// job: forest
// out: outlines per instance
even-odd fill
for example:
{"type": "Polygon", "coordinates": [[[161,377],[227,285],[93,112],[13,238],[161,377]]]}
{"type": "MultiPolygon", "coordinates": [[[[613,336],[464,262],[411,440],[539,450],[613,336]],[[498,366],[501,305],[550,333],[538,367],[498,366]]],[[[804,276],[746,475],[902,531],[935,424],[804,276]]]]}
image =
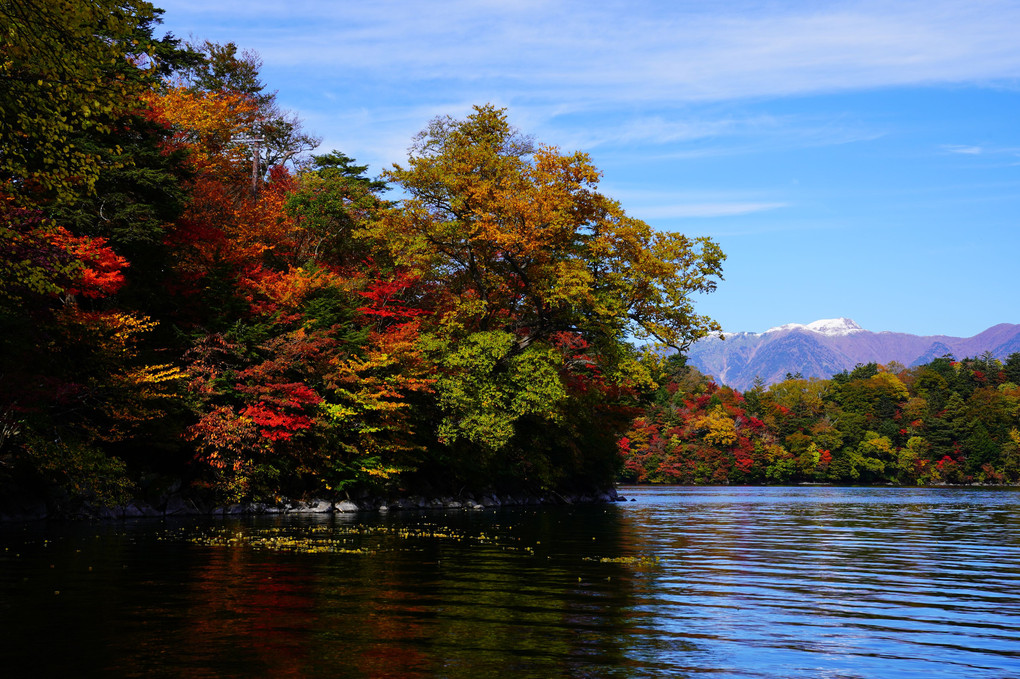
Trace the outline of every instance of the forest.
{"type": "Polygon", "coordinates": [[[788,375],[786,379],[765,389],[761,383],[743,393],[718,384],[684,364],[682,357],[670,357],[662,373],[657,394],[618,444],[625,463],[624,477],[631,482],[698,484],[820,483],[922,485],[955,484],[1017,485],[1020,481],[1020,353],[1013,353],[1003,363],[989,355],[957,361],[950,355],[910,369],[894,363],[861,365],[825,380],[788,375]]]}
{"type": "Polygon", "coordinates": [[[261,80],[259,56],[230,43],[188,42],[157,33],[162,11],[141,0],[2,0],[0,10],[5,47],[0,69],[0,489],[4,497],[37,496],[61,512],[115,504],[174,485],[219,502],[475,488],[569,491],[611,487],[621,468],[618,439],[657,388],[658,348],[679,350],[720,327],[694,309],[693,297],[716,289],[725,257],[714,240],[655,231],[598,190],[600,175],[588,156],[538,143],[509,125],[507,111],[481,104],[463,119],[436,117],[411,141],[407,159],[374,177],[341,150],[319,151],[319,141],[261,80]]]}
{"type": "Polygon", "coordinates": [[[0,19],[6,44],[0,67],[0,496],[44,498],[56,511],[73,513],[179,488],[219,503],[300,498],[477,490],[575,492],[609,488],[618,480],[659,483],[1017,483],[1020,479],[1020,358],[939,359],[921,368],[869,364],[827,380],[790,379],[741,394],[684,366],[683,351],[720,326],[695,310],[694,299],[717,288],[725,256],[714,240],[655,230],[599,191],[600,173],[587,155],[544,145],[510,126],[506,110],[479,104],[465,118],[437,117],[409,142],[408,158],[375,176],[340,150],[321,151],[318,140],[260,78],[260,57],[231,43],[187,42],[157,32],[162,11],[140,0],[1,0],[0,19]]]}

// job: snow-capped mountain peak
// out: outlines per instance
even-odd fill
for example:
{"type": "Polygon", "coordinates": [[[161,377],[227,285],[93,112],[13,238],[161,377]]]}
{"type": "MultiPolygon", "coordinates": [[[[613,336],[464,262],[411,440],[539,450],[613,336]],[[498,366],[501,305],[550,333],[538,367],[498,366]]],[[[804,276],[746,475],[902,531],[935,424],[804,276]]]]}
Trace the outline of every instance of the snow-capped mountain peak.
{"type": "Polygon", "coordinates": [[[987,351],[1001,360],[1020,350],[1020,324],[998,324],[973,337],[960,338],[943,335],[921,336],[898,332],[873,333],[863,329],[851,319],[839,318],[814,321],[809,324],[786,324],[762,333],[727,333],[725,342],[713,339],[696,342],[690,347],[687,363],[718,382],[740,390],[752,389],[758,377],[767,385],[782,382],[788,374],[800,374],[807,378],[828,379],[844,370],[851,371],[857,366],[872,363],[887,365],[892,361],[908,367],[923,365],[947,355],[958,357],[980,356],[987,351]]]}
{"type": "Polygon", "coordinates": [[[790,323],[768,329],[766,333],[799,329],[813,332],[828,336],[842,336],[865,331],[861,326],[851,319],[841,317],[834,319],[825,319],[817,320],[808,324],[790,323]]]}

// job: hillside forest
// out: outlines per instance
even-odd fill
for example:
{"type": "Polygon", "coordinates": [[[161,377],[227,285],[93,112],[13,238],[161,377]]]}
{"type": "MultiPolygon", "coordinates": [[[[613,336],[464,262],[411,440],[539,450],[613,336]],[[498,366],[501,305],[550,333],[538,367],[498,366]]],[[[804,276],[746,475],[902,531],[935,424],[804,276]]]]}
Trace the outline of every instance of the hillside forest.
{"type": "Polygon", "coordinates": [[[141,0],[2,0],[0,10],[5,47],[0,66],[0,488],[4,496],[39,496],[59,510],[120,503],[172,483],[218,502],[382,492],[495,488],[564,491],[610,487],[620,470],[618,439],[654,388],[655,353],[634,347],[682,349],[719,326],[694,310],[693,297],[716,288],[725,256],[711,239],[655,231],[598,191],[599,173],[587,156],[540,144],[510,126],[505,110],[482,104],[463,119],[435,118],[411,141],[407,160],[376,177],[341,151],[318,152],[318,140],[260,79],[260,57],[229,44],[189,43],[156,32],[162,11],[141,0]]]}
{"type": "Polygon", "coordinates": [[[895,363],[861,365],[825,380],[791,375],[766,389],[760,382],[744,393],[716,383],[676,357],[668,361],[659,379],[662,386],[619,443],[625,463],[624,478],[632,482],[691,484],[810,483],[933,485],[938,484],[1020,484],[1020,353],[1013,353],[1003,363],[989,354],[959,361],[948,355],[909,369],[895,363]]]}

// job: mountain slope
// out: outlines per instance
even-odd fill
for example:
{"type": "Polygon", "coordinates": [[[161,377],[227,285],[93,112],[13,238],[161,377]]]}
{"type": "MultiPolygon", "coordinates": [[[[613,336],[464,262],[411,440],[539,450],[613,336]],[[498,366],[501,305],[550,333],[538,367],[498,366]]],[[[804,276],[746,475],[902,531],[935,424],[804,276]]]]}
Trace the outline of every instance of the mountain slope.
{"type": "Polygon", "coordinates": [[[959,338],[942,335],[922,336],[891,332],[869,332],[848,318],[818,320],[807,325],[792,323],[776,327],[759,334],[746,332],[727,334],[725,341],[714,335],[693,345],[688,353],[688,363],[722,383],[741,390],[749,389],[757,376],[767,384],[781,381],[787,373],[799,373],[806,377],[827,378],[843,370],[850,370],[859,364],[873,362],[884,364],[893,361],[909,366],[920,365],[947,354],[960,358],[978,356],[988,351],[1001,360],[1020,349],[1020,325],[1003,323],[992,327],[970,338],[959,338]]]}

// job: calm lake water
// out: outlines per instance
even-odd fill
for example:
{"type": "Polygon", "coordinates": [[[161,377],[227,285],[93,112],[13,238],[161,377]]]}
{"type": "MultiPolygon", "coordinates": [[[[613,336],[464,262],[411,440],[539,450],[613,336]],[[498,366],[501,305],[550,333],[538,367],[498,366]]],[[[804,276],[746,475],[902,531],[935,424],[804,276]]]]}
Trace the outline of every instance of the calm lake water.
{"type": "Polygon", "coordinates": [[[0,675],[7,677],[489,677],[653,677],[1020,678],[1020,490],[797,487],[793,488],[624,488],[621,493],[636,501],[597,507],[546,507],[303,518],[144,520],[122,523],[38,523],[0,526],[0,675]]]}

